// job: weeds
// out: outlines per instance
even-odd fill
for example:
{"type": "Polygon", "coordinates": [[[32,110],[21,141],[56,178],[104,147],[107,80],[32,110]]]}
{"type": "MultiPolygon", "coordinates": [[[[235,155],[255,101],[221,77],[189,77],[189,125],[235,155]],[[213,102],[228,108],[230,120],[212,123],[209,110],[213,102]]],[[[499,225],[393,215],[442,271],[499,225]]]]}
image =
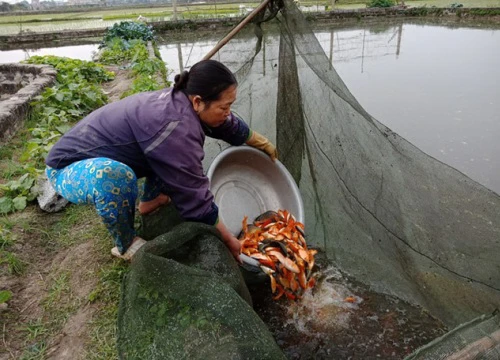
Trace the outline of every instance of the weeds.
{"type": "Polygon", "coordinates": [[[470,9],[469,12],[470,15],[483,16],[496,16],[500,15],[500,9],[498,8],[494,8],[496,9],[470,9]]]}
{"type": "Polygon", "coordinates": [[[47,235],[53,245],[59,248],[65,248],[85,241],[96,236],[96,233],[101,235],[100,226],[96,212],[89,206],[68,206],[63,217],[51,228],[47,235]]]}
{"type": "Polygon", "coordinates": [[[13,245],[14,241],[14,239],[10,231],[11,227],[8,226],[11,224],[7,225],[0,224],[0,250],[2,251],[13,245]]]}
{"type": "Polygon", "coordinates": [[[70,291],[69,281],[70,273],[66,271],[64,271],[54,278],[53,282],[48,295],[44,301],[44,306],[47,310],[53,308],[55,304],[60,304],[62,299],[63,295],[69,295],[70,291]]]}
{"type": "Polygon", "coordinates": [[[20,360],[45,360],[46,358],[47,345],[45,341],[42,341],[29,345],[20,358],[20,360]]]}
{"type": "Polygon", "coordinates": [[[371,0],[368,4],[367,6],[370,8],[382,8],[391,7],[395,5],[395,1],[393,0],[371,0]]]}
{"type": "Polygon", "coordinates": [[[26,333],[26,341],[29,342],[37,340],[40,337],[47,334],[49,331],[46,327],[42,320],[43,319],[37,319],[29,322],[24,330],[26,333]]]}
{"type": "MultiPolygon", "coordinates": [[[[90,325],[90,345],[87,351],[87,358],[91,360],[117,359],[116,341],[117,331],[116,322],[118,311],[118,307],[120,300],[120,289],[123,278],[128,271],[128,267],[121,261],[115,259],[107,262],[101,269],[99,273],[99,284],[97,288],[89,294],[89,301],[93,303],[99,302],[102,305],[90,325]]],[[[105,243],[101,243],[101,246],[106,247],[105,243]]]]}
{"type": "MultiPolygon", "coordinates": [[[[2,170],[2,175],[3,179],[8,181],[13,179],[15,177],[22,176],[20,175],[24,174],[24,169],[22,165],[15,161],[9,158],[4,159],[6,160],[0,161],[0,167],[2,170]]],[[[12,157],[12,154],[9,156],[12,157]]]]}
{"type": "Polygon", "coordinates": [[[7,268],[8,273],[15,275],[21,275],[26,271],[27,264],[23,261],[14,253],[10,251],[15,242],[15,237],[11,231],[13,224],[4,218],[0,224],[0,264],[7,268]]]}
{"type": "Polygon", "coordinates": [[[22,275],[25,271],[27,264],[23,261],[15,254],[11,252],[3,250],[0,250],[0,265],[6,264],[8,269],[9,273],[16,275],[22,275]]]}
{"type": "Polygon", "coordinates": [[[1,146],[0,147],[0,159],[5,160],[3,159],[7,160],[12,158],[16,148],[12,146],[8,146],[5,145],[1,146]]]}

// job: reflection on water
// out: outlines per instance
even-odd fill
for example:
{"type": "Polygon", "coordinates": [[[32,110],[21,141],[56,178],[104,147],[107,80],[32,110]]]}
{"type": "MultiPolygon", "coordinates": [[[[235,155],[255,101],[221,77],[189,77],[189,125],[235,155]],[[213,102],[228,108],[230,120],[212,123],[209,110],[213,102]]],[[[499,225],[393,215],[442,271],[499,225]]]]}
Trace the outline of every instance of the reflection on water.
{"type": "MultiPolygon", "coordinates": [[[[452,28],[435,25],[419,25],[408,23],[375,23],[340,29],[332,28],[317,30],[316,34],[332,63],[350,90],[366,110],[378,120],[430,155],[456,168],[487,187],[500,194],[500,161],[496,155],[500,152],[500,104],[497,100],[500,89],[500,73],[497,68],[500,57],[500,29],[462,28],[452,28]]],[[[170,33],[160,44],[160,52],[169,69],[169,79],[173,80],[175,74],[198,61],[213,48],[221,36],[195,41],[176,41],[170,33]]],[[[53,54],[90,60],[92,52],[98,48],[96,44],[35,50],[13,50],[0,52],[0,62],[16,62],[25,59],[27,55],[53,54]]],[[[278,34],[266,36],[267,58],[266,77],[273,73],[269,69],[277,62],[269,49],[278,43],[278,34]]],[[[231,44],[237,48],[237,42],[246,40],[234,40],[231,44]]]]}
{"type": "Polygon", "coordinates": [[[288,359],[402,359],[419,347],[446,333],[446,327],[419,307],[413,306],[397,298],[373,292],[366,287],[350,279],[331,266],[325,266],[317,272],[318,282],[312,290],[308,290],[301,300],[293,302],[284,298],[279,301],[272,301],[269,284],[257,285],[251,287],[255,310],[267,325],[288,359]]]}
{"type": "Polygon", "coordinates": [[[500,56],[500,30],[462,29],[453,29],[435,26],[404,25],[379,34],[367,34],[362,30],[348,32],[354,39],[342,47],[334,48],[339,59],[332,58],[339,74],[364,108],[377,119],[428,154],[458,169],[482,184],[500,194],[500,162],[496,156],[500,151],[500,143],[496,140],[500,134],[500,104],[497,99],[500,92],[500,73],[496,69],[500,56]],[[342,49],[347,48],[356,41],[358,50],[347,50],[346,58],[352,60],[342,61],[342,49]]]}

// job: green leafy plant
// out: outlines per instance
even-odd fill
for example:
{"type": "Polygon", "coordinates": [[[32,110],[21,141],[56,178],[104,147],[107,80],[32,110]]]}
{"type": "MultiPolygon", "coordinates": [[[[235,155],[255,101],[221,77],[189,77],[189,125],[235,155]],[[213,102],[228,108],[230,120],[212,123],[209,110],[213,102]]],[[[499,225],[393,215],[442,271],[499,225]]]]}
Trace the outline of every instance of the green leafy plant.
{"type": "Polygon", "coordinates": [[[146,59],[143,61],[134,63],[131,67],[131,68],[135,74],[139,75],[154,75],[166,69],[162,61],[158,59],[146,59]]]}
{"type": "Polygon", "coordinates": [[[165,65],[161,59],[157,56],[158,51],[155,47],[155,55],[158,57],[151,58],[145,41],[138,39],[128,41],[121,38],[116,37],[107,41],[108,46],[102,52],[99,61],[110,64],[118,64],[130,68],[135,78],[129,90],[122,94],[121,98],[140,92],[153,91],[161,89],[168,85],[166,69],[165,65]]]}
{"type": "Polygon", "coordinates": [[[99,61],[104,64],[121,64],[125,62],[131,62],[133,63],[145,60],[149,58],[149,54],[145,42],[141,40],[132,40],[128,41],[118,37],[110,39],[99,57],[99,61]]]}
{"type": "Polygon", "coordinates": [[[17,180],[12,180],[4,184],[0,184],[0,188],[3,192],[4,196],[0,198],[0,213],[7,213],[12,212],[18,210],[23,210],[26,206],[28,201],[30,201],[34,199],[36,195],[31,191],[34,182],[34,178],[28,173],[22,176],[17,180]]]}
{"type": "Polygon", "coordinates": [[[34,56],[25,62],[32,64],[48,64],[57,69],[56,84],[46,89],[31,103],[32,109],[29,122],[36,125],[30,129],[31,137],[27,142],[23,153],[20,158],[24,165],[23,169],[24,173],[19,179],[10,181],[0,186],[2,197],[0,197],[0,213],[7,213],[24,209],[36,196],[34,189],[35,180],[45,167],[44,160],[54,143],[70,128],[71,124],[79,120],[87,114],[106,103],[107,99],[98,84],[114,79],[114,73],[107,71],[102,65],[90,62],[62,57],[50,56],[34,56]]]}
{"type": "Polygon", "coordinates": [[[45,64],[53,66],[58,71],[56,79],[59,84],[68,84],[72,82],[71,80],[85,80],[94,83],[100,83],[112,80],[114,77],[114,73],[106,70],[102,65],[92,62],[50,55],[46,56],[32,56],[25,62],[32,64],[45,64]]]}
{"type": "Polygon", "coordinates": [[[102,50],[99,57],[99,61],[104,64],[120,64],[127,60],[129,56],[128,52],[129,44],[119,37],[116,37],[111,39],[106,43],[106,47],[102,50]]]}
{"type": "Polygon", "coordinates": [[[382,8],[391,7],[395,5],[395,1],[393,0],[371,0],[373,1],[369,2],[367,6],[370,8],[382,8]]]}
{"type": "Polygon", "coordinates": [[[110,27],[103,38],[103,40],[99,47],[101,48],[107,46],[107,43],[113,38],[118,37],[124,40],[139,39],[146,41],[155,39],[154,31],[152,27],[148,25],[141,22],[127,21],[123,21],[110,27]]]}

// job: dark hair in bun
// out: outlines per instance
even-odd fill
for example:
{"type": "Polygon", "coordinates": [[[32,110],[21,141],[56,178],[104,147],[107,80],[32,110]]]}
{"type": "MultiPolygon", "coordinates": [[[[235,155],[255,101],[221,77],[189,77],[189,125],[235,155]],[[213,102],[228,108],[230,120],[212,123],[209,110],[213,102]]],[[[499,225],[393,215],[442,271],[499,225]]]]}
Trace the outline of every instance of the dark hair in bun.
{"type": "Polygon", "coordinates": [[[184,70],[181,74],[177,74],[174,79],[174,90],[182,90],[188,95],[197,95],[201,97],[203,101],[207,102],[217,100],[222,92],[233,85],[237,85],[237,81],[233,73],[228,68],[218,61],[212,60],[203,60],[193,65],[189,72],[184,70]]]}
{"type": "Polygon", "coordinates": [[[184,71],[180,74],[177,74],[174,79],[174,89],[177,90],[181,90],[185,89],[187,83],[189,78],[189,73],[188,71],[184,71]]]}

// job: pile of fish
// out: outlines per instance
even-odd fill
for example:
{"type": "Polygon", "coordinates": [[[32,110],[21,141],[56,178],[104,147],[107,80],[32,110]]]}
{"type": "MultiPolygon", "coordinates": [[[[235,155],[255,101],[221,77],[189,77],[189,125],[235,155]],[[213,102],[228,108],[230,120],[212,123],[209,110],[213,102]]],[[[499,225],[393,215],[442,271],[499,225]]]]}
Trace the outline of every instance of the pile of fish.
{"type": "Polygon", "coordinates": [[[248,225],[246,215],[242,223],[242,230],[239,236],[242,253],[259,261],[261,269],[270,277],[273,299],[277,300],[284,295],[289,299],[293,300],[301,297],[303,291],[314,286],[315,282],[312,272],[314,265],[314,256],[318,250],[308,249],[304,236],[304,225],[286,210],[279,210],[278,212],[270,211],[264,213],[256,218],[253,224],[248,225]]]}

